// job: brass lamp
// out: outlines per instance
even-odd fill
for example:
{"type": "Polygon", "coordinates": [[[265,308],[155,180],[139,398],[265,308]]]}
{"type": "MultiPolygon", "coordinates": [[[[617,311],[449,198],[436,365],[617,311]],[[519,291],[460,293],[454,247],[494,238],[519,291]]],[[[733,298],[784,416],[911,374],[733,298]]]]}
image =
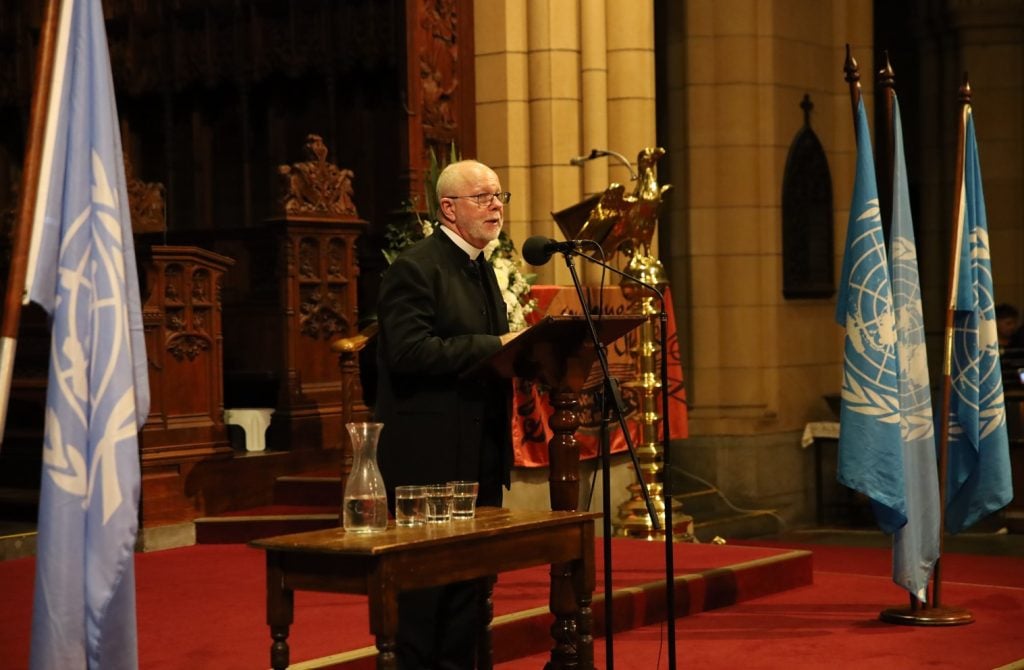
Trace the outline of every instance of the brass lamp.
{"type": "MultiPolygon", "coordinates": [[[[658,529],[653,526],[639,483],[629,485],[630,498],[619,507],[618,519],[612,523],[617,536],[652,539],[664,538],[666,532],[671,532],[674,540],[694,541],[692,517],[684,513],[680,502],[673,500],[664,486],[664,457],[660,431],[663,417],[659,413],[659,393],[667,393],[668,389],[663,388],[657,366],[660,346],[659,315],[654,295],[639,284],[623,278],[621,285],[624,295],[630,302],[632,310],[649,318],[640,326],[636,349],[632,352],[638,367],[637,379],[624,385],[633,388],[639,399],[641,436],[635,450],[639,467],[638,477],[643,480],[658,518],[658,529]],[[666,507],[671,504],[672,530],[666,530],[666,507]]],[[[639,176],[634,194],[627,199],[629,206],[624,213],[623,228],[629,235],[619,246],[629,258],[625,272],[638,280],[662,289],[668,286],[667,276],[660,260],[651,253],[651,243],[665,194],[671,189],[671,185],[658,186],[655,165],[666,151],[659,147],[640,150],[638,157],[639,176]]]]}

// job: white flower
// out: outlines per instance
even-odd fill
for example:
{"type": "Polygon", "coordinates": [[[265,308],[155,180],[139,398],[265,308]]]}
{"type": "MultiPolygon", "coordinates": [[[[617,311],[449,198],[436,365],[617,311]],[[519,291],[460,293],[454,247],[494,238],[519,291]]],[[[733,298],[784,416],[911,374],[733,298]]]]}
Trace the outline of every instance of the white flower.
{"type": "Polygon", "coordinates": [[[510,288],[512,281],[511,275],[515,272],[515,268],[510,260],[503,258],[493,258],[491,262],[495,272],[499,288],[503,293],[510,288]]]}
{"type": "Polygon", "coordinates": [[[502,296],[507,308],[507,313],[510,318],[515,314],[515,309],[519,304],[519,300],[517,296],[509,291],[503,289],[502,296]]]}
{"type": "Polygon", "coordinates": [[[500,238],[496,238],[488,243],[483,249],[484,256],[488,261],[492,260],[492,256],[494,256],[501,244],[500,238]]]}
{"type": "Polygon", "coordinates": [[[525,329],[528,325],[526,318],[537,306],[536,300],[529,297],[530,283],[520,270],[521,263],[510,240],[504,235],[490,242],[483,249],[484,256],[492,266],[504,301],[510,330],[514,332],[525,329]]]}

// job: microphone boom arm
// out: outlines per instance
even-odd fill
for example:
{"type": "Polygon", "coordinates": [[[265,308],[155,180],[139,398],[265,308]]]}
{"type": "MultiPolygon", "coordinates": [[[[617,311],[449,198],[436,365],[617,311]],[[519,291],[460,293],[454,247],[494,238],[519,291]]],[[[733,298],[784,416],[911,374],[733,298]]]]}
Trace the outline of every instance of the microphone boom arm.
{"type": "MultiPolygon", "coordinates": [[[[654,285],[644,281],[609,264],[603,261],[573,249],[557,249],[563,253],[570,253],[578,255],[590,262],[612,272],[612,273],[637,284],[650,291],[656,295],[661,305],[661,312],[666,314],[665,303],[665,298],[663,292],[654,285]]],[[[590,240],[580,240],[580,244],[598,244],[590,240]]]]}
{"type": "Polygon", "coordinates": [[[579,156],[570,159],[570,164],[581,167],[583,163],[601,157],[613,157],[625,167],[629,172],[631,181],[636,181],[639,177],[634,170],[631,163],[623,154],[610,150],[604,150],[592,149],[589,155],[579,156]]]}

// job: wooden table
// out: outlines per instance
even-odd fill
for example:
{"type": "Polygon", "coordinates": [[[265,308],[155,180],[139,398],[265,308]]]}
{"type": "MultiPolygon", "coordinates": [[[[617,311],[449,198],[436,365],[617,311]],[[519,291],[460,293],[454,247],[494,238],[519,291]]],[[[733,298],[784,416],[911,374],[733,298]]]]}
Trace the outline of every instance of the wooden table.
{"type": "MultiPolygon", "coordinates": [[[[376,636],[378,669],[396,669],[397,597],[399,592],[495,575],[500,572],[552,563],[553,587],[549,606],[556,619],[551,631],[554,639],[550,669],[570,667],[588,670],[593,667],[593,627],[591,601],[594,588],[594,520],[601,514],[558,511],[515,511],[493,508],[478,508],[476,519],[412,527],[390,527],[384,532],[357,534],[334,528],[256,540],[250,545],[267,551],[267,622],[272,632],[271,667],[277,670],[289,665],[288,631],[293,619],[295,589],[369,595],[369,630],[376,636]],[[559,573],[564,579],[553,579],[559,573]]],[[[488,620],[485,624],[485,643],[479,655],[481,668],[492,667],[488,620]]]]}

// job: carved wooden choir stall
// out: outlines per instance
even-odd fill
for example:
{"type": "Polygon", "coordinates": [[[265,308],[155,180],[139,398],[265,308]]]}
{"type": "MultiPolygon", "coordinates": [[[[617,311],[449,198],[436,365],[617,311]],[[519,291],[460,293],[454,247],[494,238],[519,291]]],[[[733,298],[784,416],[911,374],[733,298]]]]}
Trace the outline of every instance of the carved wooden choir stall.
{"type": "MultiPolygon", "coordinates": [[[[445,156],[454,143],[463,155],[475,155],[472,0],[235,3],[230,1],[124,3],[103,1],[142,279],[153,405],[142,435],[142,527],[189,521],[199,516],[271,503],[275,478],[300,473],[343,474],[347,455],[343,421],[366,417],[355,356],[344,359],[345,379],[330,343],[359,334],[358,301],[372,314],[389,224],[413,219],[423,204],[423,176],[431,152],[445,156]],[[271,411],[265,451],[248,451],[240,430],[225,424],[223,411],[243,408],[271,411]]],[[[9,122],[0,131],[0,212],[14,208],[41,14],[32,3],[16,3],[0,11],[0,63],[0,111],[9,122]]],[[[10,422],[0,459],[0,486],[38,490],[47,348],[37,315],[23,317],[12,405],[20,415],[10,422]]]]}
{"type": "MultiPolygon", "coordinates": [[[[237,231],[219,231],[203,241],[217,252],[190,246],[152,245],[142,259],[147,280],[144,311],[152,404],[142,441],[143,491],[143,523],[172,523],[238,506],[241,500],[260,505],[273,483],[267,477],[317,466],[338,470],[344,440],[341,372],[329,346],[332,340],[354,333],[357,319],[355,241],[365,226],[353,204],[352,172],[328,163],[322,138],[311,134],[305,147],[311,160],[281,167],[281,214],[259,226],[237,231]],[[269,452],[247,453],[230,447],[223,412],[261,412],[272,421],[266,436],[269,452]],[[267,457],[251,465],[221,462],[242,457],[267,457]],[[225,398],[224,379],[234,390],[225,398]]],[[[357,386],[350,397],[349,415],[366,416],[357,386]]],[[[160,233],[160,228],[139,217],[139,230],[160,233]]],[[[250,424],[245,431],[263,430],[263,426],[250,424]]],[[[265,437],[246,434],[246,441],[265,437]]]]}

